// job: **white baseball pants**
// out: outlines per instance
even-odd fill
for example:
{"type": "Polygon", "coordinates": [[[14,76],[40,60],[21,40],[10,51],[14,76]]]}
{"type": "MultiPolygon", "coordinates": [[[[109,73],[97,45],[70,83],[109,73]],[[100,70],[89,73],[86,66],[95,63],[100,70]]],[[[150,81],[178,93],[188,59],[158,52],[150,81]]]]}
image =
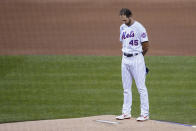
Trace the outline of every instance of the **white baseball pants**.
{"type": "Polygon", "coordinates": [[[132,79],[134,78],[136,84],[140,97],[140,102],[141,114],[139,115],[147,116],[145,115],[149,115],[149,107],[148,92],[145,84],[146,74],[146,68],[144,58],[142,54],[143,53],[141,53],[136,56],[131,57],[127,57],[123,55],[122,60],[121,70],[122,76],[122,80],[124,92],[124,101],[122,111],[123,114],[131,114],[132,98],[132,92],[131,88],[132,84],[132,79]]]}

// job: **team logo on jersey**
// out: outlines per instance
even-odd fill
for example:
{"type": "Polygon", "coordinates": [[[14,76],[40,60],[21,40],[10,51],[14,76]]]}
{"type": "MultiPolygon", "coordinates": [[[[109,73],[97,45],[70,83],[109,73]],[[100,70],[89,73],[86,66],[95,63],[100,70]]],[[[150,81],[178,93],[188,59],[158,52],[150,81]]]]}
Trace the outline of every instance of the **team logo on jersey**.
{"type": "Polygon", "coordinates": [[[146,36],[146,33],[142,33],[141,37],[144,38],[146,38],[147,34],[146,36]]]}
{"type": "Polygon", "coordinates": [[[123,32],[122,36],[122,40],[127,38],[134,37],[134,32],[132,31],[129,33],[123,32]]]}

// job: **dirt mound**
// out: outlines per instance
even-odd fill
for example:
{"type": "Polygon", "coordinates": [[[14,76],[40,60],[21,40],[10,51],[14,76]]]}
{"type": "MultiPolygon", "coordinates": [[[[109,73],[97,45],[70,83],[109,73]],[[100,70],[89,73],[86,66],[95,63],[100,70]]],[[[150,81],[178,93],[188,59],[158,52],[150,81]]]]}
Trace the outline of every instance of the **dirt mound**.
{"type": "Polygon", "coordinates": [[[111,115],[104,115],[102,116],[97,116],[81,118],[66,119],[50,120],[34,121],[24,122],[12,123],[0,124],[0,131],[141,131],[139,130],[146,131],[150,131],[154,130],[163,131],[192,131],[195,129],[191,127],[185,127],[185,126],[168,123],[151,120],[149,120],[145,122],[138,122],[133,118],[126,120],[121,121],[115,120],[115,116],[111,115]]]}

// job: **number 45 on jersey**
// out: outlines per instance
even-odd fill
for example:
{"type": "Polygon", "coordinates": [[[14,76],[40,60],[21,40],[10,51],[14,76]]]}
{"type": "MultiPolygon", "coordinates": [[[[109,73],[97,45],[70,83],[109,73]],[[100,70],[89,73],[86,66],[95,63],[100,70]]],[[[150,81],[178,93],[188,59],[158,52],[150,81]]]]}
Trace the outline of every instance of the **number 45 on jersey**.
{"type": "Polygon", "coordinates": [[[137,46],[138,44],[138,40],[132,40],[128,43],[133,46],[137,46]]]}

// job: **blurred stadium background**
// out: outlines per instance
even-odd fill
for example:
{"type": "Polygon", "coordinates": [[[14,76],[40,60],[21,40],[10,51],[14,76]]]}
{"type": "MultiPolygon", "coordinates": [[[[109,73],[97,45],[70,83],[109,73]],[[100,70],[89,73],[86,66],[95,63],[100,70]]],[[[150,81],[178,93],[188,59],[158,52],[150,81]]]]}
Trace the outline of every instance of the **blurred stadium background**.
{"type": "Polygon", "coordinates": [[[138,1],[132,0],[101,0],[97,1],[93,0],[16,0],[5,0],[0,2],[0,54],[77,54],[114,55],[121,55],[119,39],[119,27],[121,23],[119,16],[119,10],[123,7],[130,8],[133,12],[133,17],[144,25],[148,32],[151,45],[149,55],[196,55],[196,49],[195,45],[196,37],[196,19],[195,15],[196,9],[196,0],[142,0],[138,1]]]}

